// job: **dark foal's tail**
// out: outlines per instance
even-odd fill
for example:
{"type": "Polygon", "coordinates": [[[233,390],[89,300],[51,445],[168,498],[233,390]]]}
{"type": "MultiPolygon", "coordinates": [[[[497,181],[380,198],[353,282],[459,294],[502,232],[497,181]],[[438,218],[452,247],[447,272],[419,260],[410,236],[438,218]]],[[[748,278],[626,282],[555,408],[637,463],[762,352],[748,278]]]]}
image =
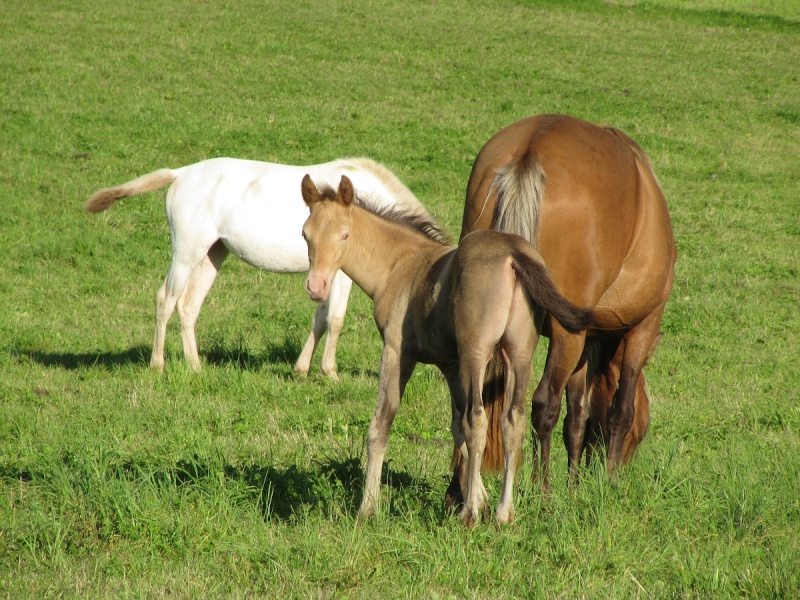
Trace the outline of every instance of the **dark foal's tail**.
{"type": "Polygon", "coordinates": [[[529,298],[536,304],[546,310],[555,317],[557,321],[569,331],[575,333],[587,328],[593,320],[593,313],[592,309],[579,308],[567,301],[558,291],[543,262],[522,251],[515,251],[512,257],[515,270],[529,298]]]}
{"type": "MultiPolygon", "coordinates": [[[[538,156],[533,153],[524,153],[515,157],[496,172],[488,194],[497,193],[497,202],[492,222],[492,230],[520,235],[534,246],[538,248],[539,217],[546,184],[546,176],[538,156]]],[[[489,424],[482,466],[484,472],[500,472],[504,467],[504,452],[502,442],[501,423],[505,401],[504,368],[499,352],[495,350],[486,371],[483,393],[484,406],[489,424]]],[[[453,464],[458,465],[446,495],[446,505],[458,507],[460,503],[462,482],[459,474],[462,467],[460,454],[454,453],[453,464]]],[[[579,329],[586,315],[574,314],[570,317],[565,313],[563,319],[579,329]]],[[[534,281],[534,288],[546,289],[534,281]]],[[[549,283],[548,289],[553,289],[551,279],[547,276],[549,283]]],[[[562,303],[555,302],[550,304],[562,307],[562,303]]]]}

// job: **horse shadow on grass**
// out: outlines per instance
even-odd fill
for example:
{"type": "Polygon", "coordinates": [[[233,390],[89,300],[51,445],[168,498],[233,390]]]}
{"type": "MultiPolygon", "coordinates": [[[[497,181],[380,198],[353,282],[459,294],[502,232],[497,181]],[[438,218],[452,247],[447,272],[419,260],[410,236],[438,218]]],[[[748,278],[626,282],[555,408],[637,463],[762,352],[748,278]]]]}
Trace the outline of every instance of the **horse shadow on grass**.
{"type": "MultiPolygon", "coordinates": [[[[70,370],[100,367],[110,369],[131,365],[147,368],[150,362],[151,348],[140,344],[121,352],[46,352],[22,349],[14,352],[17,357],[48,367],[59,367],[70,370]]],[[[300,348],[296,342],[286,338],[279,343],[270,344],[264,353],[254,353],[242,347],[224,347],[219,345],[213,346],[206,352],[201,352],[201,357],[207,364],[219,367],[234,367],[244,370],[259,370],[265,367],[293,365],[300,353],[300,348]]],[[[185,363],[183,353],[167,356],[167,363],[185,363]]]]}
{"type": "MultiPolygon", "coordinates": [[[[206,460],[195,456],[177,461],[172,467],[149,471],[141,465],[129,462],[120,464],[114,471],[116,477],[135,480],[148,479],[158,486],[169,486],[184,490],[201,489],[207,492],[219,486],[229,490],[221,493],[230,496],[237,505],[256,505],[265,519],[277,519],[290,523],[299,515],[312,512],[327,514],[331,505],[342,506],[348,515],[355,515],[363,489],[363,472],[359,458],[336,459],[328,458],[315,461],[307,468],[291,465],[285,467],[255,464],[235,466],[228,463],[221,464],[213,458],[206,460]],[[240,486],[236,493],[230,490],[240,486]]],[[[399,493],[412,492],[429,495],[431,490],[429,485],[406,472],[396,471],[385,464],[382,475],[383,483],[399,493]]],[[[399,512],[390,506],[389,512],[399,512]]]]}
{"type": "MultiPolygon", "coordinates": [[[[206,351],[201,353],[201,358],[206,364],[221,368],[232,367],[247,371],[257,371],[267,368],[274,368],[286,374],[286,380],[294,377],[292,368],[302,349],[296,339],[286,338],[277,342],[268,344],[264,352],[254,353],[240,345],[227,346],[213,345],[206,351]]],[[[46,352],[22,349],[13,350],[12,354],[22,360],[28,360],[46,367],[59,367],[69,370],[75,370],[100,367],[109,370],[131,365],[147,368],[150,362],[151,348],[142,344],[120,352],[46,352]]],[[[348,375],[354,378],[378,378],[377,369],[339,368],[339,373],[348,375]]],[[[174,363],[186,364],[182,352],[167,356],[167,364],[174,363]]],[[[319,372],[319,366],[312,364],[312,372],[319,372]]]]}
{"type": "Polygon", "coordinates": [[[144,346],[135,346],[125,351],[117,352],[90,352],[84,353],[62,352],[46,352],[27,350],[20,350],[13,352],[19,357],[47,367],[59,367],[69,370],[75,370],[96,367],[103,367],[109,369],[132,364],[146,367],[149,363],[150,349],[144,346]]]}

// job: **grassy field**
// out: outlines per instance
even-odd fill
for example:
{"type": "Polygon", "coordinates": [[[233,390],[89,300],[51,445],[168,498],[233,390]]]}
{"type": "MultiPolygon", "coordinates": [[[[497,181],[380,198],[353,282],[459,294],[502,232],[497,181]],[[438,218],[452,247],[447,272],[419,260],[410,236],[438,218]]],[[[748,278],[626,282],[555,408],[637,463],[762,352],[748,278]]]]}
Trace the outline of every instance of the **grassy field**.
{"type": "MultiPolygon", "coordinates": [[[[0,275],[0,596],[9,597],[562,598],[796,598],[800,593],[800,89],[800,8],[792,1],[713,0],[690,2],[455,1],[436,2],[152,2],[39,0],[5,5],[0,13],[0,238],[4,252],[0,275]],[[223,155],[297,164],[365,154],[391,167],[456,237],[470,168],[481,145],[498,129],[520,118],[541,112],[562,112],[624,129],[648,150],[667,196],[680,253],[675,287],[662,324],[666,335],[647,373],[653,400],[651,430],[632,464],[612,487],[599,467],[586,470],[577,492],[567,490],[565,449],[555,444],[553,496],[545,501],[530,483],[528,462],[520,476],[517,522],[501,530],[489,523],[467,532],[442,507],[450,457],[449,402],[438,372],[420,366],[412,379],[389,441],[382,514],[364,525],[354,519],[361,492],[365,431],[374,407],[380,347],[367,297],[354,290],[339,349],[340,382],[294,378],[291,368],[304,340],[314,307],[303,292],[303,276],[268,275],[229,258],[203,309],[197,330],[204,371],[192,375],[183,362],[177,325],[170,327],[165,373],[149,371],[154,295],[165,274],[171,252],[161,193],[123,202],[105,214],[87,215],[82,206],[90,192],[148,172],[223,155]]],[[[488,476],[487,487],[496,502],[500,481],[488,476]]]]}

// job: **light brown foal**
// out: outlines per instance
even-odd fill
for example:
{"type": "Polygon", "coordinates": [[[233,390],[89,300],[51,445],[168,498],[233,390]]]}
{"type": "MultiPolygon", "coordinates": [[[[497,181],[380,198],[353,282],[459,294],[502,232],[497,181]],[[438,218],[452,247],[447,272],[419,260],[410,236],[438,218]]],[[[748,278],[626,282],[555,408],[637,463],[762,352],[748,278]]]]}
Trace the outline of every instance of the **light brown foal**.
{"type": "Polygon", "coordinates": [[[355,204],[353,185],[344,175],[337,191],[317,188],[308,175],[302,182],[302,195],[311,212],[302,230],[308,245],[310,267],[306,288],[311,299],[325,301],[335,272],[340,269],[368,294],[374,303],[374,318],[384,342],[380,365],[378,400],[367,438],[368,453],[365,488],[359,516],[374,514],[379,497],[380,475],[392,423],[406,385],[418,361],[436,365],[445,376],[451,395],[451,428],[457,449],[466,462],[466,494],[460,521],[471,528],[488,509],[488,496],[481,480],[480,469],[486,438],[487,421],[482,399],[483,378],[488,361],[497,347],[505,367],[507,389],[512,391],[501,422],[506,467],[503,488],[494,518],[502,524],[514,520],[513,482],[525,429],[525,403],[533,353],[545,310],[568,331],[581,331],[591,321],[592,313],[567,303],[555,288],[538,253],[522,237],[484,230],[464,238],[458,248],[446,244],[436,225],[416,214],[385,212],[378,214],[355,204]]]}

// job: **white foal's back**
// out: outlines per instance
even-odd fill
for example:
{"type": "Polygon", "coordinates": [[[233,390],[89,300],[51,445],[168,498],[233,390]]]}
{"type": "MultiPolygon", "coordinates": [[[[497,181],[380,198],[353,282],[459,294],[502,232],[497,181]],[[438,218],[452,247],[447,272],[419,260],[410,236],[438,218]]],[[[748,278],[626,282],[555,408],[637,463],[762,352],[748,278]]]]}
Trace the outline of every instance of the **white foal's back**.
{"type": "Polygon", "coordinates": [[[309,213],[301,195],[301,180],[308,173],[317,185],[337,186],[343,173],[350,178],[361,199],[377,206],[396,204],[421,206],[413,195],[389,172],[369,159],[343,159],[312,166],[296,166],[228,158],[214,158],[175,170],[176,178],[167,195],[166,208],[175,249],[195,244],[207,246],[220,239],[232,253],[257,268],[275,272],[300,272],[308,270],[307,246],[301,236],[302,226],[309,213]]]}

